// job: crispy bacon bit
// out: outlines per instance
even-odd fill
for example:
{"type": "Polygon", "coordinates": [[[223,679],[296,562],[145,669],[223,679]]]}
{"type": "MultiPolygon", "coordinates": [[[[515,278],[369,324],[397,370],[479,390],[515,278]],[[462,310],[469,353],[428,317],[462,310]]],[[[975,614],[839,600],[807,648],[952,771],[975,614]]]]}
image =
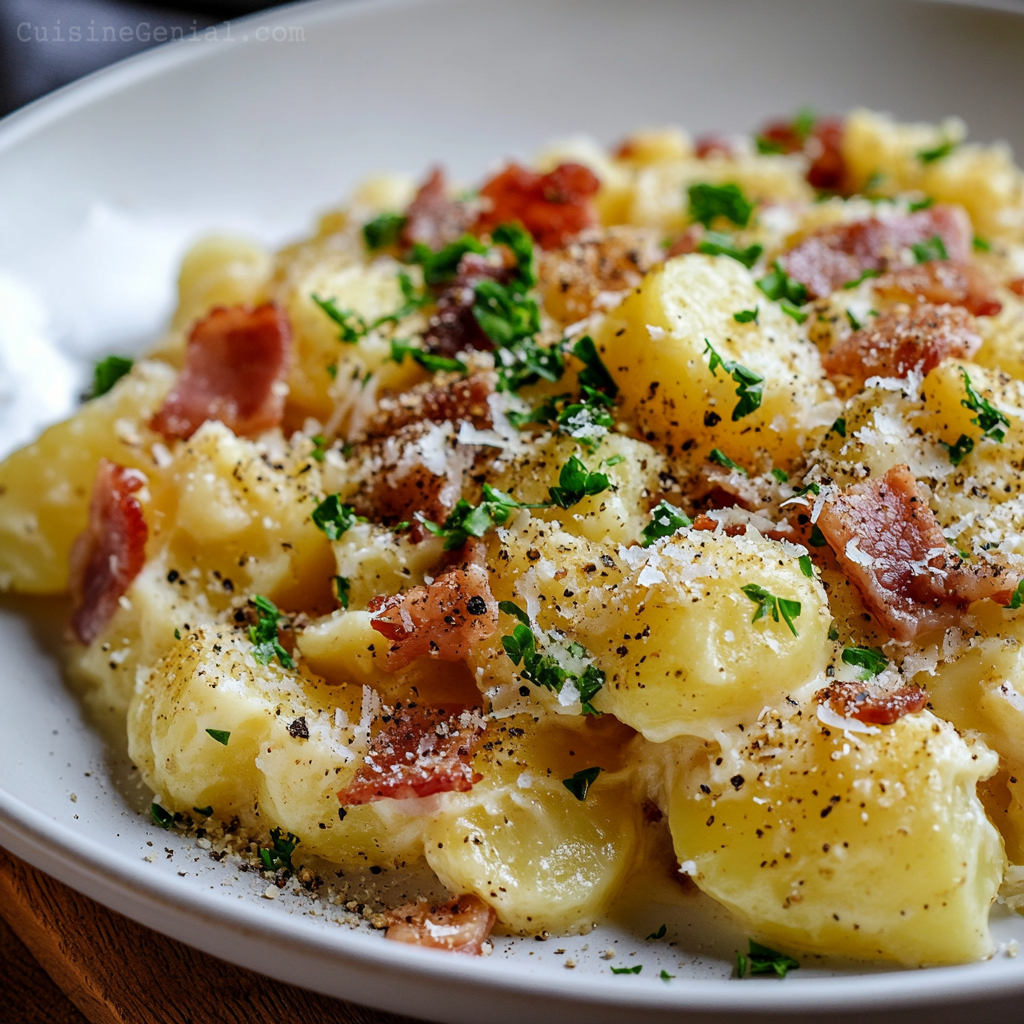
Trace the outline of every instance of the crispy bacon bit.
{"type": "Polygon", "coordinates": [[[441,168],[434,168],[406,210],[406,219],[399,236],[401,244],[408,247],[418,243],[423,244],[435,251],[460,237],[470,224],[472,217],[466,205],[450,197],[445,174],[441,168]]]}
{"type": "Polygon", "coordinates": [[[962,307],[975,316],[992,316],[1000,312],[1002,305],[995,296],[991,282],[983,270],[973,263],[955,263],[951,261],[930,261],[911,267],[902,267],[885,273],[875,284],[876,293],[883,299],[893,302],[925,302],[937,305],[947,304],[962,307]]]}
{"type": "Polygon", "coordinates": [[[867,724],[878,725],[891,725],[904,715],[921,711],[927,703],[927,692],[916,685],[907,685],[892,689],[869,683],[847,682],[833,682],[813,695],[816,701],[823,704],[827,702],[835,713],[845,718],[853,718],[867,724]]]}
{"type": "Polygon", "coordinates": [[[697,252],[697,247],[704,233],[703,225],[691,225],[677,238],[672,243],[665,255],[666,260],[677,256],[697,252]]]}
{"type": "Polygon", "coordinates": [[[465,254],[460,261],[455,279],[438,295],[435,312],[431,318],[424,336],[424,346],[429,352],[450,357],[467,350],[491,351],[495,344],[482,330],[473,313],[476,285],[483,280],[494,280],[505,284],[513,277],[514,256],[503,246],[498,250],[504,255],[504,263],[495,263],[486,257],[472,253],[465,254]]]}
{"type": "Polygon", "coordinates": [[[967,605],[984,597],[1005,601],[1020,577],[1004,566],[995,564],[970,564],[959,557],[947,543],[935,516],[907,466],[898,464],[880,478],[850,486],[822,508],[817,524],[846,574],[860,591],[865,603],[891,637],[905,643],[930,630],[956,624],[967,605]]]}
{"type": "Polygon", "coordinates": [[[563,323],[575,322],[591,314],[610,293],[626,291],[638,285],[644,274],[663,258],[659,244],[659,234],[649,229],[626,227],[614,227],[586,233],[563,247],[544,252],[540,259],[539,274],[545,307],[550,314],[563,323]]]}
{"type": "Polygon", "coordinates": [[[773,122],[764,127],[759,137],[773,144],[783,153],[805,153],[811,162],[807,174],[807,180],[815,188],[827,191],[842,191],[847,175],[847,171],[841,150],[845,123],[839,118],[828,118],[817,121],[809,135],[804,136],[795,122],[773,122]]]}
{"type": "Polygon", "coordinates": [[[146,478],[142,473],[101,458],[94,481],[87,528],[76,539],[70,552],[70,576],[74,607],[70,620],[71,633],[83,644],[91,643],[102,631],[116,612],[120,599],[143,567],[148,532],[141,505],[133,493],[145,486],[146,478]]]}
{"type": "Polygon", "coordinates": [[[707,159],[711,157],[732,157],[736,154],[732,142],[724,136],[712,134],[699,137],[695,144],[695,156],[699,159],[707,159]]]}
{"type": "Polygon", "coordinates": [[[370,742],[368,750],[350,785],[337,794],[342,806],[360,805],[387,798],[400,799],[420,798],[443,792],[467,792],[482,776],[474,772],[471,760],[473,751],[485,729],[486,723],[478,711],[455,712],[397,704],[394,709],[383,708],[382,726],[370,742]]]}
{"type": "Polygon", "coordinates": [[[869,324],[837,343],[821,360],[828,375],[846,375],[861,385],[870,377],[904,378],[914,370],[926,375],[948,357],[969,359],[981,346],[983,340],[976,332],[974,318],[963,308],[946,305],[938,306],[923,303],[912,307],[898,307],[882,314],[869,324]]]}
{"type": "Polygon", "coordinates": [[[936,235],[941,237],[950,260],[964,264],[970,257],[973,236],[969,218],[962,208],[939,204],[928,209],[884,219],[872,218],[822,228],[801,241],[782,258],[788,273],[807,287],[813,298],[828,295],[848,282],[857,280],[865,270],[883,271],[893,264],[898,265],[904,250],[913,244],[926,241],[936,235]]]}
{"type": "Polygon", "coordinates": [[[388,923],[386,939],[466,955],[481,955],[482,947],[496,921],[495,911],[475,895],[468,894],[449,902],[439,904],[419,903],[402,906],[385,914],[388,923]]]}
{"type": "MultiPolygon", "coordinates": [[[[704,512],[700,512],[693,521],[692,529],[700,531],[713,532],[717,530],[720,524],[718,520],[712,518],[704,512]]],[[[733,537],[738,536],[745,535],[747,531],[747,523],[734,523],[723,526],[722,532],[727,536],[733,537]]]]}
{"type": "Polygon", "coordinates": [[[365,427],[364,440],[390,437],[407,426],[424,422],[468,422],[479,429],[488,429],[493,426],[491,409],[487,399],[495,392],[496,376],[492,371],[475,371],[467,377],[453,379],[442,383],[428,382],[400,394],[383,396],[379,401],[377,409],[365,427]]]}
{"type": "Polygon", "coordinates": [[[510,165],[484,185],[480,191],[481,198],[489,203],[489,208],[482,212],[473,228],[478,234],[488,233],[502,223],[519,221],[529,231],[542,248],[549,249],[563,245],[572,237],[597,223],[597,216],[591,200],[600,188],[600,181],[589,168],[577,163],[563,163],[547,174],[539,174],[515,164],[510,165]]]}
{"type": "Polygon", "coordinates": [[[240,436],[254,436],[281,423],[286,391],[283,383],[289,372],[291,333],[286,315],[272,302],[254,309],[241,306],[215,309],[194,326],[187,346],[185,367],[150,426],[168,438],[189,438],[206,420],[219,420],[240,436]]]}
{"type": "Polygon", "coordinates": [[[1012,280],[1008,282],[1008,286],[1011,291],[1024,298],[1024,277],[1012,280]]]}
{"type": "Polygon", "coordinates": [[[372,614],[371,626],[391,643],[387,660],[387,671],[397,671],[421,656],[452,662],[464,660],[473,645],[491,636],[497,627],[498,606],[491,593],[487,571],[476,564],[467,563],[461,567],[447,570],[430,583],[391,597],[375,597],[367,607],[372,614]]]}

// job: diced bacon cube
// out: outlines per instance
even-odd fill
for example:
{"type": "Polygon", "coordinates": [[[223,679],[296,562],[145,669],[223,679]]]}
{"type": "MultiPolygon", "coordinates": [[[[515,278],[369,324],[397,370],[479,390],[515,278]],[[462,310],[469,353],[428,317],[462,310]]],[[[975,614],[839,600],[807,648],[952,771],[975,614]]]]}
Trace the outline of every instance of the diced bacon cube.
{"type": "Polygon", "coordinates": [[[406,210],[405,220],[400,233],[400,240],[404,246],[423,244],[435,251],[460,237],[468,226],[472,218],[466,205],[451,198],[445,172],[440,168],[434,168],[406,210]]]}
{"type": "Polygon", "coordinates": [[[866,724],[877,725],[891,725],[904,715],[921,711],[927,703],[927,692],[917,685],[911,685],[889,688],[870,682],[861,683],[832,681],[827,687],[815,693],[815,700],[821,703],[828,703],[832,711],[845,718],[853,718],[866,724]]]}
{"type": "Polygon", "coordinates": [[[974,264],[937,260],[909,267],[903,267],[886,272],[875,284],[875,291],[882,299],[892,302],[912,302],[919,301],[936,305],[947,304],[962,307],[975,316],[992,316],[1000,312],[1002,305],[995,296],[991,282],[982,269],[974,264]]]}
{"type": "Polygon", "coordinates": [[[134,494],[146,484],[146,477],[140,472],[101,458],[96,474],[90,503],[88,527],[75,539],[70,556],[70,574],[73,609],[70,620],[70,630],[81,643],[90,644],[104,629],[117,610],[120,600],[144,565],[148,531],[141,504],[134,494]]]}
{"type": "Polygon", "coordinates": [[[496,921],[495,911],[475,895],[468,894],[446,903],[419,903],[406,905],[387,912],[386,939],[465,955],[479,955],[496,921]]]}
{"type": "Polygon", "coordinates": [[[215,309],[194,326],[187,346],[185,367],[150,426],[168,438],[189,438],[206,420],[219,420],[240,436],[254,436],[281,423],[287,389],[285,383],[290,367],[291,334],[287,317],[275,304],[269,303],[254,309],[242,306],[215,309]]]}

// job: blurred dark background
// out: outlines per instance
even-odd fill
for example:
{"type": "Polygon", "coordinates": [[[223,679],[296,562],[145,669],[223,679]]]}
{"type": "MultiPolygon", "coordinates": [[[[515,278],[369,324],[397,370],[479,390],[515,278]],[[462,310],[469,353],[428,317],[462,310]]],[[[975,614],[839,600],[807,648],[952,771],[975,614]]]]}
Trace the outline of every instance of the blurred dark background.
{"type": "Polygon", "coordinates": [[[277,5],[265,0],[185,0],[181,3],[136,3],[119,0],[0,0],[0,117],[62,85],[120,59],[149,48],[176,32],[190,33],[231,18],[277,5]]]}

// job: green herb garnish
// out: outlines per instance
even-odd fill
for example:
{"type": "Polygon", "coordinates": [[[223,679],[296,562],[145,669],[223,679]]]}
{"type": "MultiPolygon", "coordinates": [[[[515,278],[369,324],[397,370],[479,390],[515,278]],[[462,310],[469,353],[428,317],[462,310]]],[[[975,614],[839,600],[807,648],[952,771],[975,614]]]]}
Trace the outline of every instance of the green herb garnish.
{"type": "Polygon", "coordinates": [[[329,443],[323,435],[318,434],[312,436],[309,440],[313,445],[313,449],[310,453],[310,457],[318,462],[323,462],[327,448],[329,443]]]}
{"type": "Polygon", "coordinates": [[[946,139],[938,145],[932,148],[918,151],[916,155],[921,162],[927,164],[932,163],[945,157],[952,153],[957,148],[958,143],[950,139],[946,139]]]}
{"type": "Polygon", "coordinates": [[[733,258],[749,269],[753,266],[764,251],[762,245],[754,243],[744,248],[739,248],[732,237],[723,233],[711,231],[707,231],[697,244],[696,251],[703,254],[715,256],[720,255],[733,258]]]}
{"type": "Polygon", "coordinates": [[[250,626],[248,632],[249,638],[254,647],[253,656],[258,663],[268,665],[275,656],[283,669],[294,669],[294,661],[280,643],[278,635],[278,623],[281,618],[281,613],[273,602],[261,595],[254,595],[249,603],[255,610],[257,617],[257,625],[250,626]]]}
{"type": "Polygon", "coordinates": [[[227,746],[230,738],[231,733],[227,731],[208,728],[204,731],[214,740],[222,745],[227,746]]]}
{"type": "Polygon", "coordinates": [[[1012,610],[1018,610],[1024,603],[1024,579],[1022,579],[1015,588],[1007,607],[1012,610]]]}
{"type": "Polygon", "coordinates": [[[957,441],[951,445],[941,440],[938,442],[940,446],[946,449],[951,465],[957,466],[973,451],[975,444],[974,440],[967,435],[961,434],[957,441]]]}
{"type": "Polygon", "coordinates": [[[998,409],[987,399],[976,392],[972,385],[967,371],[961,367],[967,398],[962,400],[961,404],[969,410],[977,414],[971,421],[983,431],[983,437],[1001,443],[1005,440],[1005,430],[1011,426],[1010,421],[1006,415],[998,409]]]}
{"type": "Polygon", "coordinates": [[[563,785],[580,801],[585,801],[590,788],[604,769],[600,767],[592,767],[576,772],[571,778],[563,780],[563,785]]]}
{"type": "Polygon", "coordinates": [[[662,969],[659,976],[663,981],[667,982],[674,979],[676,976],[670,974],[664,969],[662,969]]]}
{"type": "Polygon", "coordinates": [[[645,941],[660,940],[667,934],[667,925],[663,923],[656,931],[647,936],[645,941]]]}
{"type": "Polygon", "coordinates": [[[95,364],[93,374],[93,385],[90,397],[97,398],[109,392],[120,379],[129,373],[135,363],[132,359],[115,355],[109,355],[95,364]]]}
{"type": "Polygon", "coordinates": [[[862,324],[848,308],[845,312],[846,317],[853,331],[860,331],[862,328],[862,324]]]}
{"type": "Polygon", "coordinates": [[[976,251],[987,252],[991,251],[991,243],[987,240],[979,236],[974,236],[972,243],[973,249],[976,251]]]}
{"type": "Polygon", "coordinates": [[[580,502],[586,497],[600,494],[611,487],[611,483],[607,475],[602,472],[588,470],[585,464],[576,456],[571,456],[560,471],[558,486],[548,488],[551,503],[563,509],[568,509],[580,502]]]}
{"type": "Polygon", "coordinates": [[[737,953],[737,975],[742,979],[749,972],[750,976],[775,974],[780,978],[785,978],[789,970],[799,969],[799,962],[785,954],[774,950],[750,939],[748,955],[737,953]]]}
{"type": "Polygon", "coordinates": [[[881,271],[869,268],[862,271],[860,275],[855,279],[848,281],[842,286],[844,290],[851,290],[859,286],[865,280],[879,277],[881,271]]]}
{"type": "Polygon", "coordinates": [[[623,975],[624,974],[631,974],[638,975],[642,970],[643,965],[635,965],[637,966],[620,968],[612,967],[610,969],[613,974],[623,975]]]}
{"type": "Polygon", "coordinates": [[[280,868],[290,874],[294,873],[294,867],[292,861],[292,856],[296,847],[301,840],[290,832],[285,833],[278,827],[270,829],[271,846],[259,849],[259,856],[265,870],[272,872],[280,868]]]}
{"type": "Polygon", "coordinates": [[[357,522],[366,522],[365,518],[356,515],[353,506],[341,503],[340,494],[333,494],[324,499],[311,514],[311,518],[314,524],[332,541],[338,540],[343,534],[357,522]]]}
{"type": "Polygon", "coordinates": [[[692,520],[678,508],[663,499],[651,512],[651,522],[643,529],[641,534],[643,547],[649,547],[659,539],[673,535],[681,528],[692,526],[692,520]]]}
{"type": "Polygon", "coordinates": [[[200,808],[195,806],[191,809],[197,814],[204,817],[209,817],[213,815],[213,810],[212,806],[209,806],[200,808]]]}
{"type": "Polygon", "coordinates": [[[150,809],[153,822],[162,829],[170,829],[174,823],[175,819],[175,815],[165,809],[157,803],[153,802],[150,809]]]}
{"type": "Polygon", "coordinates": [[[726,468],[739,473],[744,477],[748,476],[747,470],[735,462],[727,456],[718,448],[713,448],[708,455],[708,459],[726,468]]]}
{"type": "Polygon", "coordinates": [[[472,236],[465,233],[461,238],[446,245],[435,252],[422,243],[414,244],[408,261],[421,265],[425,282],[428,286],[443,284],[455,277],[462,257],[468,253],[483,254],[487,253],[487,246],[472,236]]]}
{"type": "Polygon", "coordinates": [[[401,339],[391,338],[391,360],[401,365],[406,355],[410,356],[416,363],[429,372],[458,372],[464,376],[469,373],[469,368],[464,362],[456,358],[442,356],[428,352],[401,339]]]}
{"type": "Polygon", "coordinates": [[[510,517],[513,511],[525,508],[544,508],[545,504],[523,504],[489,484],[483,484],[483,501],[475,507],[461,497],[442,525],[425,519],[421,522],[429,532],[444,539],[444,550],[452,550],[462,547],[470,537],[480,538],[497,525],[503,525],[510,517]]]}
{"type": "Polygon", "coordinates": [[[753,602],[758,606],[751,621],[756,622],[763,617],[770,616],[777,624],[782,619],[794,636],[799,636],[798,632],[793,623],[794,619],[800,616],[801,608],[801,603],[790,599],[778,598],[757,584],[748,584],[741,588],[742,592],[753,602]]]}
{"type": "Polygon", "coordinates": [[[789,481],[789,476],[788,472],[780,468],[772,468],[770,472],[776,481],[780,483],[784,483],[789,481]]]}
{"type": "Polygon", "coordinates": [[[863,669],[860,675],[861,680],[871,678],[883,672],[888,666],[888,660],[879,648],[855,647],[844,647],[841,658],[844,663],[863,669]]]}
{"type": "Polygon", "coordinates": [[[733,314],[734,322],[743,323],[758,322],[759,306],[749,310],[742,310],[733,314]]]}
{"type": "Polygon", "coordinates": [[[363,225],[362,231],[367,247],[373,251],[387,248],[396,244],[401,230],[406,222],[406,218],[403,214],[391,213],[382,213],[363,225]]]}
{"type": "Polygon", "coordinates": [[[842,438],[846,438],[847,426],[846,420],[844,417],[840,417],[835,420],[830,429],[832,431],[836,433],[842,438]]]}
{"type": "Polygon", "coordinates": [[[707,183],[699,183],[688,187],[689,209],[692,219],[701,223],[708,229],[717,217],[723,217],[739,227],[747,227],[755,205],[748,200],[738,185],[734,183],[719,185],[707,183]]]}
{"type": "Polygon", "coordinates": [[[735,393],[739,400],[732,413],[732,418],[734,422],[757,410],[761,404],[765,382],[762,376],[734,361],[724,360],[713,347],[709,341],[705,338],[705,353],[710,353],[709,368],[713,376],[717,376],[716,369],[720,366],[739,385],[735,393]]]}
{"type": "Polygon", "coordinates": [[[812,578],[814,574],[812,562],[809,555],[802,555],[799,559],[799,566],[802,573],[805,577],[812,578]]]}
{"type": "Polygon", "coordinates": [[[925,241],[911,244],[911,249],[918,264],[934,261],[948,260],[948,253],[944,242],[940,234],[935,234],[925,241]]]}
{"type": "Polygon", "coordinates": [[[349,578],[338,575],[332,576],[336,598],[341,608],[345,609],[349,608],[351,583],[349,578]]]}
{"type": "Polygon", "coordinates": [[[759,289],[770,299],[778,302],[783,311],[798,323],[806,321],[808,315],[798,308],[808,302],[808,294],[806,286],[790,277],[776,259],[768,274],[756,282],[759,289]]]}

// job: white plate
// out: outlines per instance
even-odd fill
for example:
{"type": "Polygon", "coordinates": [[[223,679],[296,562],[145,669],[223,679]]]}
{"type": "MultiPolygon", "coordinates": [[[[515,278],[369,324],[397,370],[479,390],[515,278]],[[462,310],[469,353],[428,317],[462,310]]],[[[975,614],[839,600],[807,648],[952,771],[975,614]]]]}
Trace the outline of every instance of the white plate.
{"type": "MultiPolygon", "coordinates": [[[[507,155],[528,153],[550,139],[583,131],[610,142],[634,126],[675,121],[695,130],[745,130],[806,103],[837,112],[861,103],[911,119],[963,115],[978,139],[1006,138],[1024,153],[1024,17],[933,2],[794,0],[632,0],[441,0],[422,2],[385,1],[287,7],[219,30],[219,40],[190,41],[150,52],[44,100],[0,125],[0,352],[0,447],[7,447],[70,408],[86,361],[100,351],[141,347],[155,336],[171,305],[174,268],[187,241],[205,227],[244,227],[270,243],[306,229],[315,210],[336,201],[365,172],[390,168],[418,173],[439,159],[468,181],[507,155]]],[[[1015,1019],[1024,988],[1024,957],[929,971],[846,972],[810,962],[784,982],[728,979],[743,933],[703,898],[622,907],[616,922],[570,942],[498,939],[492,958],[469,960],[403,947],[309,914],[301,899],[260,900],[253,875],[238,876],[148,823],[122,754],[111,753],[61,680],[55,656],[62,610],[56,602],[1,601],[0,843],[86,894],[166,934],[269,975],[351,1000],[440,1021],[565,1021],[774,1020],[804,1014],[929,1021],[1015,1019]],[[612,976],[599,952],[614,947],[613,964],[645,964],[641,976],[612,976]],[[676,946],[642,940],[663,920],[676,946]],[[665,984],[656,975],[664,967],[677,978],[665,984]]],[[[1024,920],[993,911],[997,942],[1024,941],[1024,920]]]]}

